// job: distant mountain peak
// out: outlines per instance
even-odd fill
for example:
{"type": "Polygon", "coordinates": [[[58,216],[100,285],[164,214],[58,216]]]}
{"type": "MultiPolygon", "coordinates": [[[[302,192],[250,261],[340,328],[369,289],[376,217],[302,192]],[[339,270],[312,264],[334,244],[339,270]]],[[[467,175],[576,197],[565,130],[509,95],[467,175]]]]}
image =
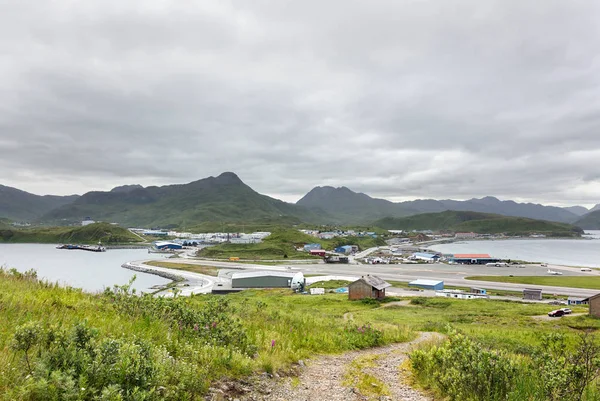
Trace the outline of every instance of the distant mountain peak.
{"type": "Polygon", "coordinates": [[[215,177],[215,180],[220,183],[227,184],[232,184],[243,183],[239,176],[232,172],[224,172],[219,175],[219,176],[215,177]]]}
{"type": "Polygon", "coordinates": [[[141,189],[145,188],[141,185],[137,184],[132,184],[134,185],[124,185],[115,187],[109,192],[118,193],[127,193],[137,189],[141,189]]]}

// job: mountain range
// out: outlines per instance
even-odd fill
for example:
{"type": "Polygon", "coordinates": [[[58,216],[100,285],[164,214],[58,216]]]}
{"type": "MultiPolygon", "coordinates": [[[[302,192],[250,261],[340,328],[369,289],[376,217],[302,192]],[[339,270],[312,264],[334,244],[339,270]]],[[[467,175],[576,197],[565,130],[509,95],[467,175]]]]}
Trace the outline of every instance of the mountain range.
{"type": "Polygon", "coordinates": [[[345,187],[336,188],[327,186],[314,188],[301,199],[296,204],[311,208],[318,208],[347,220],[356,222],[365,221],[371,221],[386,217],[402,217],[416,214],[442,212],[447,210],[479,212],[567,223],[573,223],[586,213],[584,207],[576,206],[576,210],[530,203],[518,203],[510,200],[502,201],[494,197],[489,196],[479,199],[472,199],[464,201],[426,199],[394,203],[387,200],[372,198],[365,194],[354,192],[345,187]]]}
{"type": "MultiPolygon", "coordinates": [[[[595,214],[581,206],[565,208],[528,203],[519,203],[509,200],[503,201],[491,196],[463,201],[425,199],[403,202],[393,202],[353,191],[345,187],[315,187],[295,204],[286,202],[258,193],[247,185],[234,173],[227,172],[215,177],[209,177],[186,184],[144,187],[140,185],[126,185],[114,188],[110,191],[92,191],[80,196],[39,196],[13,188],[0,185],[0,217],[16,221],[27,221],[61,225],[75,223],[88,216],[96,220],[114,222],[127,226],[164,227],[184,227],[206,222],[248,222],[264,220],[321,224],[341,224],[348,225],[371,224],[378,219],[404,217],[418,214],[442,212],[447,210],[476,212],[519,217],[565,223],[584,222],[588,229],[596,228],[595,214]]],[[[597,228],[600,228],[600,205],[594,207],[599,213],[597,228]]]]}

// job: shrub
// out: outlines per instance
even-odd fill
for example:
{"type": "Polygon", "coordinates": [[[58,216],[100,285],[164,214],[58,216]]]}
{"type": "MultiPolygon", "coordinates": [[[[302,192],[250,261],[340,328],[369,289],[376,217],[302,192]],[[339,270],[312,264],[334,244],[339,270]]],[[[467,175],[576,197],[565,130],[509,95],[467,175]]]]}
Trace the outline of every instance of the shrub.
{"type": "Polygon", "coordinates": [[[504,400],[514,385],[514,379],[517,373],[517,363],[505,353],[486,350],[466,336],[455,331],[450,331],[449,341],[438,347],[434,346],[429,351],[417,350],[410,355],[411,365],[413,370],[420,381],[434,388],[452,400],[504,400]]]}

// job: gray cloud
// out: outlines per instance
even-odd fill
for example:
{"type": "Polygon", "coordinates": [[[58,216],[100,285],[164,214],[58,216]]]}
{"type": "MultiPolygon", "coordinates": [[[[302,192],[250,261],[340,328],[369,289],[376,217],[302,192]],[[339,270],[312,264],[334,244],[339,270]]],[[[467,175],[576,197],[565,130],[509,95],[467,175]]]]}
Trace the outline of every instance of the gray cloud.
{"type": "Polygon", "coordinates": [[[534,1],[360,1],[246,2],[106,1],[0,2],[0,169],[2,183],[38,193],[77,193],[129,183],[154,184],[181,183],[232,170],[258,191],[294,201],[316,185],[339,185],[395,200],[432,197],[460,199],[488,195],[555,204],[600,203],[599,159],[600,153],[600,38],[600,4],[547,0],[542,8],[534,1]]]}

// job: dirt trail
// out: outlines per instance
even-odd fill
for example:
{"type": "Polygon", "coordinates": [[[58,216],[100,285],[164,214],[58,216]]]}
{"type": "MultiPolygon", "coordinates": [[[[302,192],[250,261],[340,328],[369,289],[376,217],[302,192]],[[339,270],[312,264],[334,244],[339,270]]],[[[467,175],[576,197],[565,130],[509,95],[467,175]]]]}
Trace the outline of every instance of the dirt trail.
{"type": "Polygon", "coordinates": [[[309,361],[306,366],[302,367],[298,378],[272,378],[264,377],[252,386],[253,390],[244,395],[234,397],[230,399],[262,401],[336,401],[396,400],[407,401],[431,401],[431,399],[405,383],[404,372],[400,370],[400,366],[407,358],[407,353],[418,343],[439,338],[439,333],[420,333],[419,337],[412,342],[395,344],[383,347],[349,352],[339,355],[325,356],[309,361]],[[348,372],[363,360],[371,360],[370,364],[358,369],[361,374],[366,374],[373,378],[376,383],[370,386],[386,388],[382,392],[363,395],[348,379],[348,372]]]}

